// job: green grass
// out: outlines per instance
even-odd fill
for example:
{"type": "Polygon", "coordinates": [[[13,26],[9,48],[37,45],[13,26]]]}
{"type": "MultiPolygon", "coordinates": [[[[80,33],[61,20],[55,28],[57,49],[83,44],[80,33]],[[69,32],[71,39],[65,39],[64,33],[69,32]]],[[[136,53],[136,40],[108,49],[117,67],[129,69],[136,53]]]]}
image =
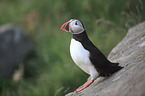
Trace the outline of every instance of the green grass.
{"type": "Polygon", "coordinates": [[[127,32],[128,28],[138,23],[143,21],[145,16],[144,7],[145,1],[141,0],[123,0],[119,1],[115,0],[104,0],[106,1],[98,0],[85,0],[83,1],[75,0],[18,0],[0,0],[0,25],[9,23],[13,23],[18,25],[25,29],[32,40],[35,47],[34,57],[24,63],[26,64],[25,68],[25,75],[23,79],[17,83],[13,82],[5,82],[2,87],[0,95],[3,96],[54,96],[54,95],[58,96],[62,96],[67,93],[73,91],[87,80],[88,75],[86,74],[75,65],[70,56],[69,49],[69,45],[71,37],[71,34],[60,30],[61,25],[65,22],[72,18],[80,19],[84,24],[88,34],[93,43],[107,56],[110,52],[123,38],[127,32]]]}

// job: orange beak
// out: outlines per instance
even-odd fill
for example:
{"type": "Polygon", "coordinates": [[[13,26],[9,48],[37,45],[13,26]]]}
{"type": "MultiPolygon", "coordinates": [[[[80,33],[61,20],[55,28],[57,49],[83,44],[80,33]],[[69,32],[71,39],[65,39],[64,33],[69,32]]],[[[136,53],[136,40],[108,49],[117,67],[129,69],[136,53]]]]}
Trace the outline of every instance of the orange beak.
{"type": "Polygon", "coordinates": [[[61,29],[67,32],[68,32],[71,27],[69,25],[70,21],[66,22],[61,26],[61,29]]]}

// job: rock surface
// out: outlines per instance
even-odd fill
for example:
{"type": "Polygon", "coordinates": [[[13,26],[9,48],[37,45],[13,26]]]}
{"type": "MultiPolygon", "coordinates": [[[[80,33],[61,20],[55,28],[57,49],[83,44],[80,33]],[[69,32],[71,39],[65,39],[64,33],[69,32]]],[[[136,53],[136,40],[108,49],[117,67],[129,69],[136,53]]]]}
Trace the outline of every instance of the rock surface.
{"type": "Polygon", "coordinates": [[[13,72],[14,74],[15,69],[17,69],[22,62],[26,59],[27,55],[32,51],[32,44],[30,40],[24,31],[20,28],[16,26],[10,25],[5,25],[1,27],[0,28],[0,79],[8,78],[12,77],[13,72]]]}
{"type": "MultiPolygon", "coordinates": [[[[100,83],[95,82],[87,88],[77,93],[73,92],[66,95],[67,96],[145,96],[145,22],[143,22],[129,29],[128,33],[127,34],[123,40],[112,50],[108,57],[109,60],[113,62],[117,62],[120,63],[121,66],[124,66],[124,68],[118,72],[109,77],[105,78],[103,81],[99,82],[100,83]]],[[[89,81],[88,79],[87,83],[89,81]]]]}

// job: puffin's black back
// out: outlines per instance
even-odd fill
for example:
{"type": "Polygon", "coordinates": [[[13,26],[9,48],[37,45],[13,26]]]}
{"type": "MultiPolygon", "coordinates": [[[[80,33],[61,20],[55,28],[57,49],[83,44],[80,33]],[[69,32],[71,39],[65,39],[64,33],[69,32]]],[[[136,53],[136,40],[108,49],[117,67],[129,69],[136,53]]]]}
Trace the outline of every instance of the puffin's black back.
{"type": "Polygon", "coordinates": [[[91,61],[94,65],[97,70],[100,74],[100,76],[108,76],[123,68],[124,67],[117,66],[120,64],[116,63],[112,63],[109,61],[108,60],[98,48],[96,47],[95,46],[89,39],[85,31],[80,34],[72,34],[73,38],[78,41],[82,43],[81,44],[85,47],[84,48],[90,52],[90,57],[89,57],[91,61]]]}

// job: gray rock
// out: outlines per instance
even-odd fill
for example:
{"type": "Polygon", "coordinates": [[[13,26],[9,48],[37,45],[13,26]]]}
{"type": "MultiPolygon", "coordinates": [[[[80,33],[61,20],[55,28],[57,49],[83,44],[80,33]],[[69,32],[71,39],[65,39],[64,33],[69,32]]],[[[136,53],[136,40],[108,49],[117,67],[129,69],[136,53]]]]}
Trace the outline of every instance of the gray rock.
{"type": "Polygon", "coordinates": [[[30,40],[26,34],[20,27],[12,25],[5,25],[1,27],[0,28],[0,79],[8,78],[12,77],[13,72],[14,74],[15,69],[17,69],[22,62],[26,59],[28,54],[32,51],[32,44],[30,40]]]}
{"type": "Polygon", "coordinates": [[[127,34],[123,40],[112,50],[108,57],[109,60],[113,62],[117,62],[120,63],[121,66],[124,66],[124,68],[118,72],[109,77],[105,78],[103,81],[99,82],[100,83],[95,82],[87,88],[77,93],[73,92],[66,95],[67,96],[145,96],[145,22],[144,22],[140,24],[139,24],[134,27],[130,28],[127,34]]]}

